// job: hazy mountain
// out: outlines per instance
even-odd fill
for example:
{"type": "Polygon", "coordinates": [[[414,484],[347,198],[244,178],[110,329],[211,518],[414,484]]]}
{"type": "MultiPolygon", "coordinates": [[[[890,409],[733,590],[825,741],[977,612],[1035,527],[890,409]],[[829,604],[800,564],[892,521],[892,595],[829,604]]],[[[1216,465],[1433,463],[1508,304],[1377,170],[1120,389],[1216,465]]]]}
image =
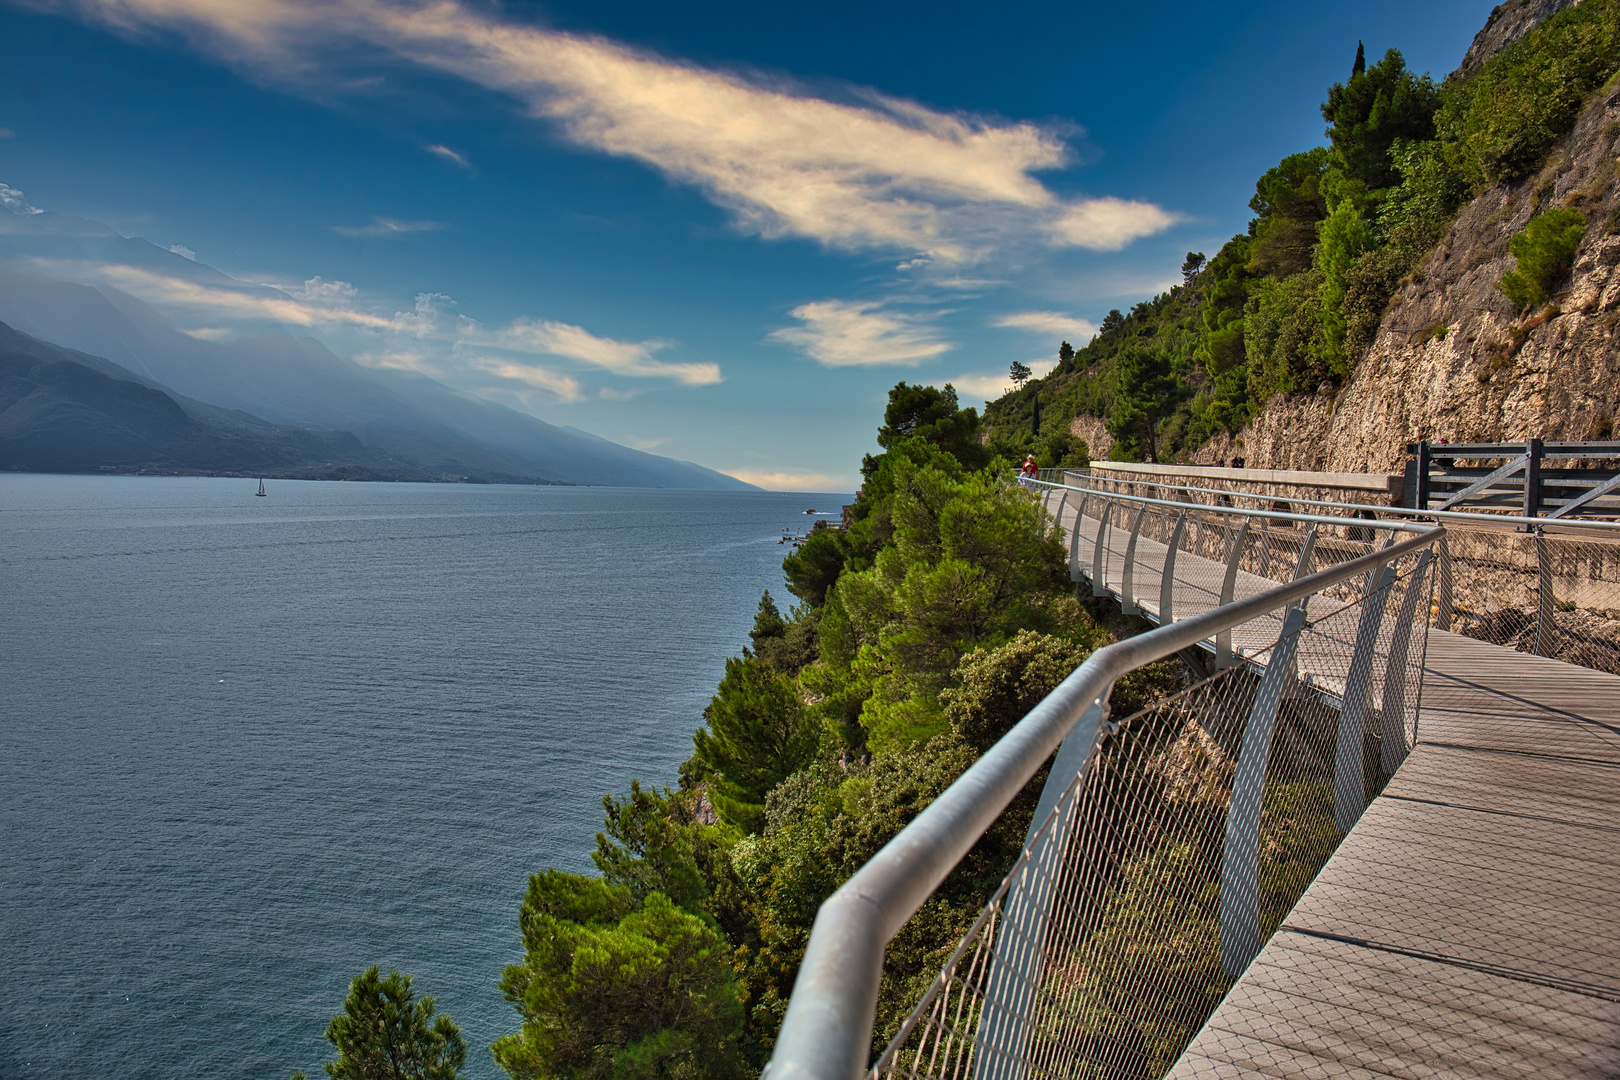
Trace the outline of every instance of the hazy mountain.
{"type": "Polygon", "coordinates": [[[202,340],[180,331],[148,304],[108,284],[71,282],[72,270],[107,263],[137,266],[210,286],[282,296],[277,290],[237,282],[212,268],[85,220],[46,214],[24,216],[7,213],[0,218],[0,321],[39,339],[108,360],[179,395],[286,426],[352,432],[366,449],[389,460],[410,461],[429,474],[489,479],[518,477],[546,482],[701,489],[744,489],[752,486],[701,466],[627,448],[589,434],[561,428],[410,372],[372,369],[340,357],[319,343],[274,330],[226,342],[202,340]]]}
{"type": "Polygon", "coordinates": [[[438,478],[411,463],[366,446],[349,432],[323,432],[273,425],[255,417],[190,400],[106,360],[41,341],[0,323],[0,470],[78,472],[95,471],[266,475],[325,479],[433,480],[438,478]]]}

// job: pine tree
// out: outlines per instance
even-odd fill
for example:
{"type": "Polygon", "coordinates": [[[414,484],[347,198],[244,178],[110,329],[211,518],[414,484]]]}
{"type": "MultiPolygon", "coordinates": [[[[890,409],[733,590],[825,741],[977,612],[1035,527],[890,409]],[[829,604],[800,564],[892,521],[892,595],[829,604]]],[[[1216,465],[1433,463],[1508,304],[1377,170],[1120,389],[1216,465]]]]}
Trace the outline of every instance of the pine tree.
{"type": "MultiPolygon", "coordinates": [[[[343,1012],[333,1018],[324,1034],[338,1051],[337,1059],[322,1066],[333,1080],[457,1080],[457,1070],[465,1063],[466,1045],[458,1026],[445,1014],[434,1018],[435,1006],[431,995],[414,1002],[410,976],[394,971],[384,980],[375,964],[351,981],[343,1012]]],[[[304,1080],[301,1072],[294,1074],[294,1080],[304,1080]]]]}
{"type": "Polygon", "coordinates": [[[757,650],[763,640],[774,638],[781,638],[785,635],[786,623],[767,589],[763,594],[749,636],[757,650]]]}
{"type": "Polygon", "coordinates": [[[1364,45],[1362,41],[1358,40],[1358,45],[1352,72],[1352,78],[1364,74],[1366,67],[1364,45]]]}
{"type": "Polygon", "coordinates": [[[724,821],[745,832],[756,832],[762,822],[765,795],[783,780],[811,762],[819,745],[816,724],[806,716],[796,683],[757,658],[727,659],[725,673],[705,714],[708,724],[694,733],[694,756],[700,776],[709,783],[709,800],[724,821]]]}

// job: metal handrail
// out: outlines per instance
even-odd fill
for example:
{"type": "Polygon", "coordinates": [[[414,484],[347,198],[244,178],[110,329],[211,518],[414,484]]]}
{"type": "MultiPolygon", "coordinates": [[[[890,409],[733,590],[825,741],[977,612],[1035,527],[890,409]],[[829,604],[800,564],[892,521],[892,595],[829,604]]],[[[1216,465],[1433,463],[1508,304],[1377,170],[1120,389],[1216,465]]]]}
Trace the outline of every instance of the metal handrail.
{"type": "MultiPolygon", "coordinates": [[[[1097,495],[1103,498],[1183,510],[1194,508],[1219,514],[1322,525],[1344,526],[1405,532],[1428,531],[1437,526],[1419,522],[1397,521],[1384,521],[1376,519],[1350,519],[1335,515],[1316,515],[1205,504],[1196,504],[1066,485],[1047,480],[1035,479],[1033,483],[1051,490],[1076,491],[1097,495]]],[[[1228,495],[1243,495],[1237,492],[1215,492],[1228,495]]],[[[1307,502],[1295,499],[1291,502],[1307,502]]]]}
{"type": "Polygon", "coordinates": [[[1132,670],[1168,657],[1226,630],[1435,544],[1445,531],[1433,526],[1404,541],[1300,579],[1099,649],[820,906],[766,1075],[771,1080],[852,1080],[866,1071],[885,946],[937,888],[1093,705],[1100,706],[1115,681],[1132,670]]]}
{"type": "MultiPolygon", "coordinates": [[[[1157,481],[1098,477],[1101,482],[1142,486],[1164,490],[1275,502],[1282,501],[1297,505],[1371,512],[1436,523],[1485,524],[1516,529],[1552,527],[1558,529],[1585,529],[1620,532],[1620,522],[1544,517],[1531,518],[1520,515],[1493,514],[1386,506],[1361,503],[1344,503],[1290,496],[1262,495],[1247,492],[1162,483],[1157,481]]],[[[1123,498],[1133,497],[1117,493],[1041,479],[1034,482],[1051,487],[1123,498]]],[[[1229,510],[1233,508],[1166,500],[1172,505],[1184,508],[1191,504],[1209,510],[1229,510]]],[[[1379,519],[1359,519],[1354,524],[1370,527],[1378,525],[1379,519]]],[[[1077,469],[1052,469],[1041,472],[1080,474],[1077,469]]],[[[1336,524],[1344,524],[1344,517],[1328,514],[1336,524]]],[[[1106,469],[1108,463],[1099,463],[1094,467],[1106,469]]],[[[1238,513],[1260,513],[1238,509],[1238,513]]],[[[1302,516],[1289,514],[1290,518],[1302,516]]]]}

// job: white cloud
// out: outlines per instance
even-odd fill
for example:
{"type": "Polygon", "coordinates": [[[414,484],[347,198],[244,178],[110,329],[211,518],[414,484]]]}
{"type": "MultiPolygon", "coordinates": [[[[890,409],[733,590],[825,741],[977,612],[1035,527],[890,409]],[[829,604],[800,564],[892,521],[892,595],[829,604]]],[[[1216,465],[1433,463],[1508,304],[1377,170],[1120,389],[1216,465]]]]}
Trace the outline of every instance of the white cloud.
{"type": "Polygon", "coordinates": [[[640,396],[645,391],[640,388],[634,388],[622,389],[604,386],[598,389],[598,397],[604,400],[619,401],[628,401],[640,396]]]}
{"type": "MultiPolygon", "coordinates": [[[[935,385],[942,386],[947,382],[954,386],[963,399],[995,400],[1013,388],[1009,372],[1005,371],[997,374],[963,374],[948,380],[934,380],[935,385]]],[[[1036,378],[1045,377],[1056,365],[1056,360],[1030,360],[1025,362],[1036,378]]]]}
{"type": "Polygon", "coordinates": [[[787,491],[827,492],[834,491],[842,485],[836,479],[825,474],[736,468],[719,470],[727,475],[768,490],[787,491]]]}
{"type": "Polygon", "coordinates": [[[405,221],[379,216],[373,218],[370,224],[355,226],[334,225],[330,228],[339,235],[349,238],[392,238],[416,233],[442,230],[446,226],[442,223],[427,221],[405,221]]]}
{"type": "Polygon", "coordinates": [[[476,171],[470,160],[464,155],[442,144],[429,144],[424,146],[423,150],[446,161],[467,172],[472,172],[476,171]]]}
{"type": "Polygon", "coordinates": [[[226,342],[234,339],[236,335],[235,331],[229,328],[215,327],[199,327],[191,329],[183,329],[182,332],[196,339],[213,342],[226,342]]]}
{"type": "Polygon", "coordinates": [[[455,0],[404,4],[375,0],[254,0],[43,0],[137,34],[161,27],[185,31],[198,46],[265,75],[304,87],[317,79],[341,86],[344,51],[388,55],[508,95],[580,146],[642,162],[676,181],[692,185],[729,212],[740,229],[766,237],[802,236],[835,248],[927,255],[941,262],[966,262],[1008,243],[1037,243],[1111,250],[1172,225],[1175,216],[1149,203],[1113,197],[1062,199],[1032,175],[1073,160],[1061,130],[939,111],[870,91],[853,91],[843,101],[815,96],[792,86],[674,61],[609,41],[503,20],[496,9],[455,0]]]}
{"type": "Polygon", "coordinates": [[[527,386],[548,391],[563,403],[577,402],[583,398],[578,380],[568,375],[534,364],[496,357],[476,357],[468,361],[473,368],[502,379],[522,383],[527,386]]]}
{"type": "Polygon", "coordinates": [[[1178,221],[1179,217],[1149,203],[1124,200],[1112,196],[1081,201],[1065,207],[1054,223],[1053,234],[1056,241],[1095,250],[1111,251],[1121,249],[1134,240],[1162,231],[1178,221]]]}
{"type": "Polygon", "coordinates": [[[327,281],[318,275],[306,280],[301,287],[284,290],[296,298],[311,303],[330,305],[339,304],[351,304],[357,299],[358,291],[352,284],[339,280],[327,281]]]}
{"type": "Polygon", "coordinates": [[[1083,343],[1098,331],[1096,326],[1085,319],[1068,316],[1057,312],[1031,311],[1001,316],[993,321],[995,327],[1015,329],[1062,338],[1083,343]]]}
{"type": "Polygon", "coordinates": [[[42,210],[28,203],[23,192],[8,185],[0,182],[0,205],[14,213],[27,216],[41,214],[42,210]]]}
{"type": "Polygon", "coordinates": [[[885,310],[882,301],[856,301],[824,300],[799,305],[790,314],[802,325],[774,330],[769,337],[794,346],[826,367],[898,365],[913,366],[949,351],[954,345],[939,339],[930,325],[921,316],[885,310]]]}
{"type": "Polygon", "coordinates": [[[625,342],[595,335],[579,326],[550,320],[518,319],[501,329],[490,332],[469,321],[463,331],[463,339],[472,344],[531,354],[562,356],[584,362],[622,376],[672,378],[684,385],[700,386],[722,382],[719,365],[711,362],[680,363],[657,360],[652,354],[668,346],[663,341],[625,342]]]}
{"type": "Polygon", "coordinates": [[[173,244],[168,246],[167,250],[191,261],[196,261],[196,253],[184,245],[180,244],[173,244]]]}

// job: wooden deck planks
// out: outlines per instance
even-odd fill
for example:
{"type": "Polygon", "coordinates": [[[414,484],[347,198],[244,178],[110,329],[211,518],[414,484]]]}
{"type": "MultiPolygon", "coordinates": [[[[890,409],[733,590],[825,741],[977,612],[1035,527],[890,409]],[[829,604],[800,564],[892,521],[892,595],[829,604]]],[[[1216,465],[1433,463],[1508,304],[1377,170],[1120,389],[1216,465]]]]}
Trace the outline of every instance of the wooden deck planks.
{"type": "MultiPolygon", "coordinates": [[[[1620,1077],[1620,730],[1620,678],[1456,635],[1429,631],[1417,745],[1171,1072],[1171,1078],[1293,1078],[1620,1077]]],[[[1177,555],[1175,613],[1178,619],[1216,605],[1225,566],[1184,551],[1177,555]]],[[[1137,543],[1133,598],[1156,621],[1165,546],[1144,536],[1137,543]]],[[[1329,660],[1355,628],[1329,625],[1317,661],[1301,642],[1301,675],[1321,685],[1343,684],[1329,660]]],[[[1081,531],[1076,569],[1089,581],[1098,528],[1090,513],[1078,523],[1070,505],[1061,524],[1081,531]]],[[[1117,597],[1123,574],[1127,527],[1108,530],[1104,581],[1117,597]]],[[[1261,655],[1274,642],[1278,619],[1236,636],[1236,652],[1261,655]]],[[[1238,597],[1275,584],[1263,577],[1239,572],[1238,597]]],[[[1270,571],[1282,581],[1292,572],[1283,536],[1270,571]]]]}

